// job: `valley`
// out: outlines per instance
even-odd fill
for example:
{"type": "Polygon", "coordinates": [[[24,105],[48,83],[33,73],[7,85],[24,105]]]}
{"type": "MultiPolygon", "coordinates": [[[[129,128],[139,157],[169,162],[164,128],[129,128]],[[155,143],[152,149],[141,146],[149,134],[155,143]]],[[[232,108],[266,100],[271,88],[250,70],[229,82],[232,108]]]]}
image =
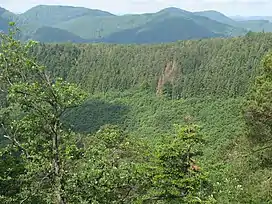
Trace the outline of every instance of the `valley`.
{"type": "Polygon", "coordinates": [[[5,9],[0,10],[1,45],[0,52],[0,203],[11,204],[19,203],[64,204],[77,203],[88,204],[128,203],[139,204],[216,203],[224,204],[235,203],[271,203],[271,166],[272,60],[272,24],[269,19],[235,17],[230,18],[219,12],[212,10],[193,12],[171,7],[153,13],[118,15],[105,11],[80,7],[39,5],[21,14],[15,14],[5,9]],[[14,26],[19,26],[20,34],[14,26]]]}

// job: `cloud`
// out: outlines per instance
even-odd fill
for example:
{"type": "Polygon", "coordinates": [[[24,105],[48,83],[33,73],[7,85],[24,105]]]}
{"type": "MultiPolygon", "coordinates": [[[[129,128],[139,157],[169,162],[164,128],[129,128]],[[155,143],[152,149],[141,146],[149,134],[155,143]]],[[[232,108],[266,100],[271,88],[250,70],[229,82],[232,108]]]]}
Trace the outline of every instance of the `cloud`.
{"type": "Polygon", "coordinates": [[[270,15],[270,11],[272,10],[272,0],[27,0],[21,1],[25,3],[19,3],[20,1],[16,0],[0,0],[0,6],[1,6],[15,12],[22,12],[34,6],[42,4],[61,5],[66,5],[81,6],[90,8],[106,10],[115,13],[137,13],[154,12],[164,8],[172,6],[181,8],[187,10],[191,11],[208,10],[216,10],[224,13],[230,15],[270,15]]]}

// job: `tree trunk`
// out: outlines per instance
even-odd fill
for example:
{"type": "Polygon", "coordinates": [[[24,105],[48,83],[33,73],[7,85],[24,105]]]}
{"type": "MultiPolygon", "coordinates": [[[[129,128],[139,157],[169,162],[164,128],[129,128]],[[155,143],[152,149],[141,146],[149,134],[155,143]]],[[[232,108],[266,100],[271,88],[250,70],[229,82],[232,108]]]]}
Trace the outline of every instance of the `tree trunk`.
{"type": "Polygon", "coordinates": [[[60,167],[59,152],[58,135],[56,134],[55,133],[52,139],[53,139],[53,153],[54,153],[53,157],[53,161],[54,179],[54,185],[55,189],[56,203],[59,204],[65,204],[65,200],[62,195],[62,182],[61,184],[62,177],[60,173],[60,167]]]}

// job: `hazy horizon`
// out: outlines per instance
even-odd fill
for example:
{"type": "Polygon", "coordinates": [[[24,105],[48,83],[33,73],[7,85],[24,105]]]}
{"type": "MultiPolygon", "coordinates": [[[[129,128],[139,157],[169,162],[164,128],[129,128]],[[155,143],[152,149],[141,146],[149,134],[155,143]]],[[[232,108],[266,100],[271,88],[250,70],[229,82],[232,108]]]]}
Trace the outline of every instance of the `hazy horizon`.
{"type": "Polygon", "coordinates": [[[170,7],[175,7],[189,11],[195,12],[198,11],[211,10],[215,10],[229,16],[270,16],[272,8],[272,0],[185,0],[182,2],[179,0],[117,0],[113,3],[109,3],[105,0],[78,0],[76,4],[74,0],[25,0],[23,4],[18,2],[18,0],[0,0],[0,6],[12,12],[17,13],[22,13],[35,6],[40,5],[62,5],[84,7],[92,9],[98,9],[110,12],[119,15],[128,14],[147,13],[156,12],[162,9],[170,7]]]}

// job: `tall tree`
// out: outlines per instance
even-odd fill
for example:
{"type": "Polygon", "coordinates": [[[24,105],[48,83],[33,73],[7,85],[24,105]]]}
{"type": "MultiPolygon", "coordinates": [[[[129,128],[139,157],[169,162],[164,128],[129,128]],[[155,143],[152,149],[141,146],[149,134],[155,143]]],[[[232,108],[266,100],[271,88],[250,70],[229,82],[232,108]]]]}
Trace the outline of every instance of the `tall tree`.
{"type": "Polygon", "coordinates": [[[201,135],[199,132],[199,127],[195,125],[189,125],[184,127],[177,126],[177,133],[174,138],[159,147],[156,151],[154,166],[152,167],[153,175],[151,178],[152,184],[147,198],[144,202],[155,203],[162,201],[168,203],[202,203],[208,200],[212,201],[212,189],[204,171],[196,164],[194,157],[198,156],[202,153],[200,149],[203,140],[201,135]]]}
{"type": "MultiPolygon", "coordinates": [[[[2,93],[6,98],[1,108],[1,124],[4,137],[10,141],[7,148],[16,152],[15,159],[20,158],[25,170],[18,178],[21,182],[21,188],[19,194],[14,196],[14,202],[23,203],[23,202],[58,203],[62,204],[66,203],[64,188],[64,180],[66,172],[69,171],[69,166],[72,162],[79,149],[76,145],[76,134],[64,125],[62,117],[66,110],[78,105],[85,99],[86,94],[75,86],[66,82],[61,79],[56,79],[50,78],[46,71],[45,67],[39,65],[32,59],[28,56],[28,50],[33,44],[33,42],[22,44],[13,38],[17,28],[11,28],[9,35],[1,34],[1,51],[0,55],[1,81],[3,85],[2,93]]],[[[6,155],[2,155],[4,160],[6,155]]]]}
{"type": "Polygon", "coordinates": [[[141,168],[146,161],[146,157],[148,149],[146,145],[136,140],[130,139],[127,134],[116,126],[106,125],[101,128],[97,133],[84,139],[84,145],[86,149],[84,158],[77,166],[78,173],[71,176],[70,183],[74,185],[67,185],[69,192],[73,195],[70,200],[71,203],[115,203],[119,204],[132,203],[136,202],[145,192],[146,187],[149,182],[147,178],[145,169],[141,168]],[[72,187],[77,185],[77,188],[72,187]]]}
{"type": "Polygon", "coordinates": [[[255,145],[256,143],[258,147],[255,151],[261,152],[262,151],[269,150],[271,156],[272,144],[272,52],[263,59],[262,74],[258,77],[256,79],[252,89],[248,96],[245,112],[245,117],[251,140],[255,145]]]}

